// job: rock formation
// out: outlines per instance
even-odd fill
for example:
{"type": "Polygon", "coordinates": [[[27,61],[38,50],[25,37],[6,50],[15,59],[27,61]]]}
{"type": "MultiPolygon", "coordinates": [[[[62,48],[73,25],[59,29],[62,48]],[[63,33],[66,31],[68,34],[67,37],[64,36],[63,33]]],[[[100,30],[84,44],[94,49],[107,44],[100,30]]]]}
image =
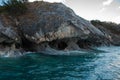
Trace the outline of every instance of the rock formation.
{"type": "Polygon", "coordinates": [[[3,14],[0,15],[0,49],[4,51],[4,50],[9,49],[6,51],[14,50],[12,51],[17,51],[21,52],[22,51],[26,51],[43,52],[49,49],[57,51],[56,50],[62,51],[61,50],[65,51],[74,50],[81,50],[81,48],[89,48],[92,46],[99,46],[103,44],[109,44],[109,43],[111,39],[109,35],[105,35],[100,29],[92,25],[91,22],[88,21],[80,17],[74,13],[74,11],[63,4],[62,3],[58,3],[38,2],[32,2],[34,3],[29,3],[27,4],[28,10],[24,15],[19,16],[16,18],[12,18],[11,16],[3,14]]]}
{"type": "Polygon", "coordinates": [[[118,24],[111,22],[102,22],[98,20],[92,20],[91,23],[97,28],[104,33],[105,36],[109,38],[111,44],[113,45],[120,46],[120,24],[118,24]]]}

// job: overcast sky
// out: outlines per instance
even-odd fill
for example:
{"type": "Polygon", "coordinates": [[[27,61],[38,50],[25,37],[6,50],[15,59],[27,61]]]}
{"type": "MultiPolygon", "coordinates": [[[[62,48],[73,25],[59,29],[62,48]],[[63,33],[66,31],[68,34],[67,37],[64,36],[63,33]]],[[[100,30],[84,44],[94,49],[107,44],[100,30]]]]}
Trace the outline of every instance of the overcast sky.
{"type": "MultiPolygon", "coordinates": [[[[43,1],[56,2],[62,2],[66,5],[73,9],[76,13],[77,14],[82,17],[88,20],[94,20],[96,19],[104,21],[110,21],[118,23],[120,23],[120,0],[45,0],[43,1]]],[[[34,0],[28,0],[31,1],[36,1],[34,0]]],[[[0,0],[1,1],[3,0],[0,0]]]]}
{"type": "Polygon", "coordinates": [[[118,23],[120,23],[120,0],[66,0],[65,4],[72,8],[76,13],[77,14],[82,17],[89,20],[96,19],[98,19],[104,21],[110,21],[118,23]]]}

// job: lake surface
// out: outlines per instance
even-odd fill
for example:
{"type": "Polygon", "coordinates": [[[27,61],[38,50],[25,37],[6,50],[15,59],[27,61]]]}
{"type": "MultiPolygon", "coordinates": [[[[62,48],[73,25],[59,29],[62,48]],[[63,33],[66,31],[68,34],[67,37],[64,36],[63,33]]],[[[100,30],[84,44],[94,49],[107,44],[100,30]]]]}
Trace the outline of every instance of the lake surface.
{"type": "MultiPolygon", "coordinates": [[[[95,49],[97,50],[93,51],[86,51],[87,54],[85,54],[74,56],[52,56],[37,54],[28,54],[24,56],[17,58],[0,58],[0,80],[120,80],[120,47],[114,47],[110,46],[112,47],[100,47],[95,49]]],[[[79,51],[78,54],[80,54],[79,51]]]]}

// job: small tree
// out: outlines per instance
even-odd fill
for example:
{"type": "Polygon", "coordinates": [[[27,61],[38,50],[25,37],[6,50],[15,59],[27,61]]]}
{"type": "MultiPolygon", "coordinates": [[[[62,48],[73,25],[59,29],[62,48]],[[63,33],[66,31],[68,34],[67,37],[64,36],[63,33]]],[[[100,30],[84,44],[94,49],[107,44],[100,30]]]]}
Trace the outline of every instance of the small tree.
{"type": "Polygon", "coordinates": [[[27,0],[22,0],[22,2],[26,3],[27,2],[29,1],[27,0]]]}
{"type": "Polygon", "coordinates": [[[25,13],[27,9],[27,8],[23,0],[7,0],[9,1],[4,2],[6,1],[3,1],[3,5],[2,8],[3,6],[3,11],[8,13],[10,15],[14,16],[18,16],[25,13]]]}

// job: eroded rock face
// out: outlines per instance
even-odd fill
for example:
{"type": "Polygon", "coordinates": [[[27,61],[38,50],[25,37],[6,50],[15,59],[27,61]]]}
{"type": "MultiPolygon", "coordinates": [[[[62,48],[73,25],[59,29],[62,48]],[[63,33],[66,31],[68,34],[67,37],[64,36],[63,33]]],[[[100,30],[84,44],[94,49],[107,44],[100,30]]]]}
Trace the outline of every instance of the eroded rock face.
{"type": "Polygon", "coordinates": [[[14,43],[15,47],[11,49],[13,49],[13,51],[15,51],[20,48],[18,48],[16,47],[16,43],[19,43],[19,47],[26,51],[35,51],[37,52],[44,51],[52,49],[53,50],[62,50],[66,51],[73,50],[81,50],[81,48],[88,48],[93,45],[97,45],[100,44],[100,45],[105,41],[109,40],[104,34],[104,33],[100,31],[97,27],[95,27],[88,21],[76,15],[73,10],[72,10],[63,4],[61,3],[56,3],[38,2],[33,2],[28,5],[28,13],[25,14],[18,17],[14,20],[9,19],[10,22],[11,20],[11,23],[15,23],[15,25],[3,23],[5,22],[1,20],[4,18],[1,15],[0,22],[0,44],[6,43],[10,43],[10,49],[12,44],[13,45],[14,43]],[[6,25],[8,26],[4,26],[4,24],[6,25]]]}
{"type": "Polygon", "coordinates": [[[100,37],[105,37],[103,33],[98,29],[95,27],[88,21],[76,15],[71,9],[60,3],[46,3],[42,2],[40,6],[39,2],[35,4],[37,4],[41,7],[33,8],[34,12],[34,13],[37,17],[37,19],[33,21],[34,20],[27,18],[29,19],[21,18],[20,20],[21,25],[20,27],[22,32],[26,39],[27,39],[34,43],[39,44],[43,42],[48,42],[59,39],[58,40],[66,38],[73,38],[88,39],[88,37],[97,36],[96,38],[100,37]]]}
{"type": "Polygon", "coordinates": [[[8,23],[3,20],[4,19],[2,15],[0,15],[0,56],[8,57],[12,57],[19,56],[23,53],[19,53],[21,52],[18,50],[17,51],[16,44],[20,44],[20,37],[17,32],[14,26],[10,25],[6,25],[5,23],[8,23]],[[20,54],[17,54],[18,53],[20,54]]]}
{"type": "Polygon", "coordinates": [[[111,44],[113,45],[120,46],[120,25],[118,24],[117,24],[110,22],[103,22],[96,20],[91,21],[91,23],[97,28],[102,31],[107,38],[109,38],[111,44]]]}
{"type": "Polygon", "coordinates": [[[19,42],[19,38],[20,39],[18,34],[15,30],[11,25],[5,26],[3,21],[2,23],[2,18],[0,18],[0,44],[3,43],[9,43],[10,44],[15,42],[19,42]]]}

